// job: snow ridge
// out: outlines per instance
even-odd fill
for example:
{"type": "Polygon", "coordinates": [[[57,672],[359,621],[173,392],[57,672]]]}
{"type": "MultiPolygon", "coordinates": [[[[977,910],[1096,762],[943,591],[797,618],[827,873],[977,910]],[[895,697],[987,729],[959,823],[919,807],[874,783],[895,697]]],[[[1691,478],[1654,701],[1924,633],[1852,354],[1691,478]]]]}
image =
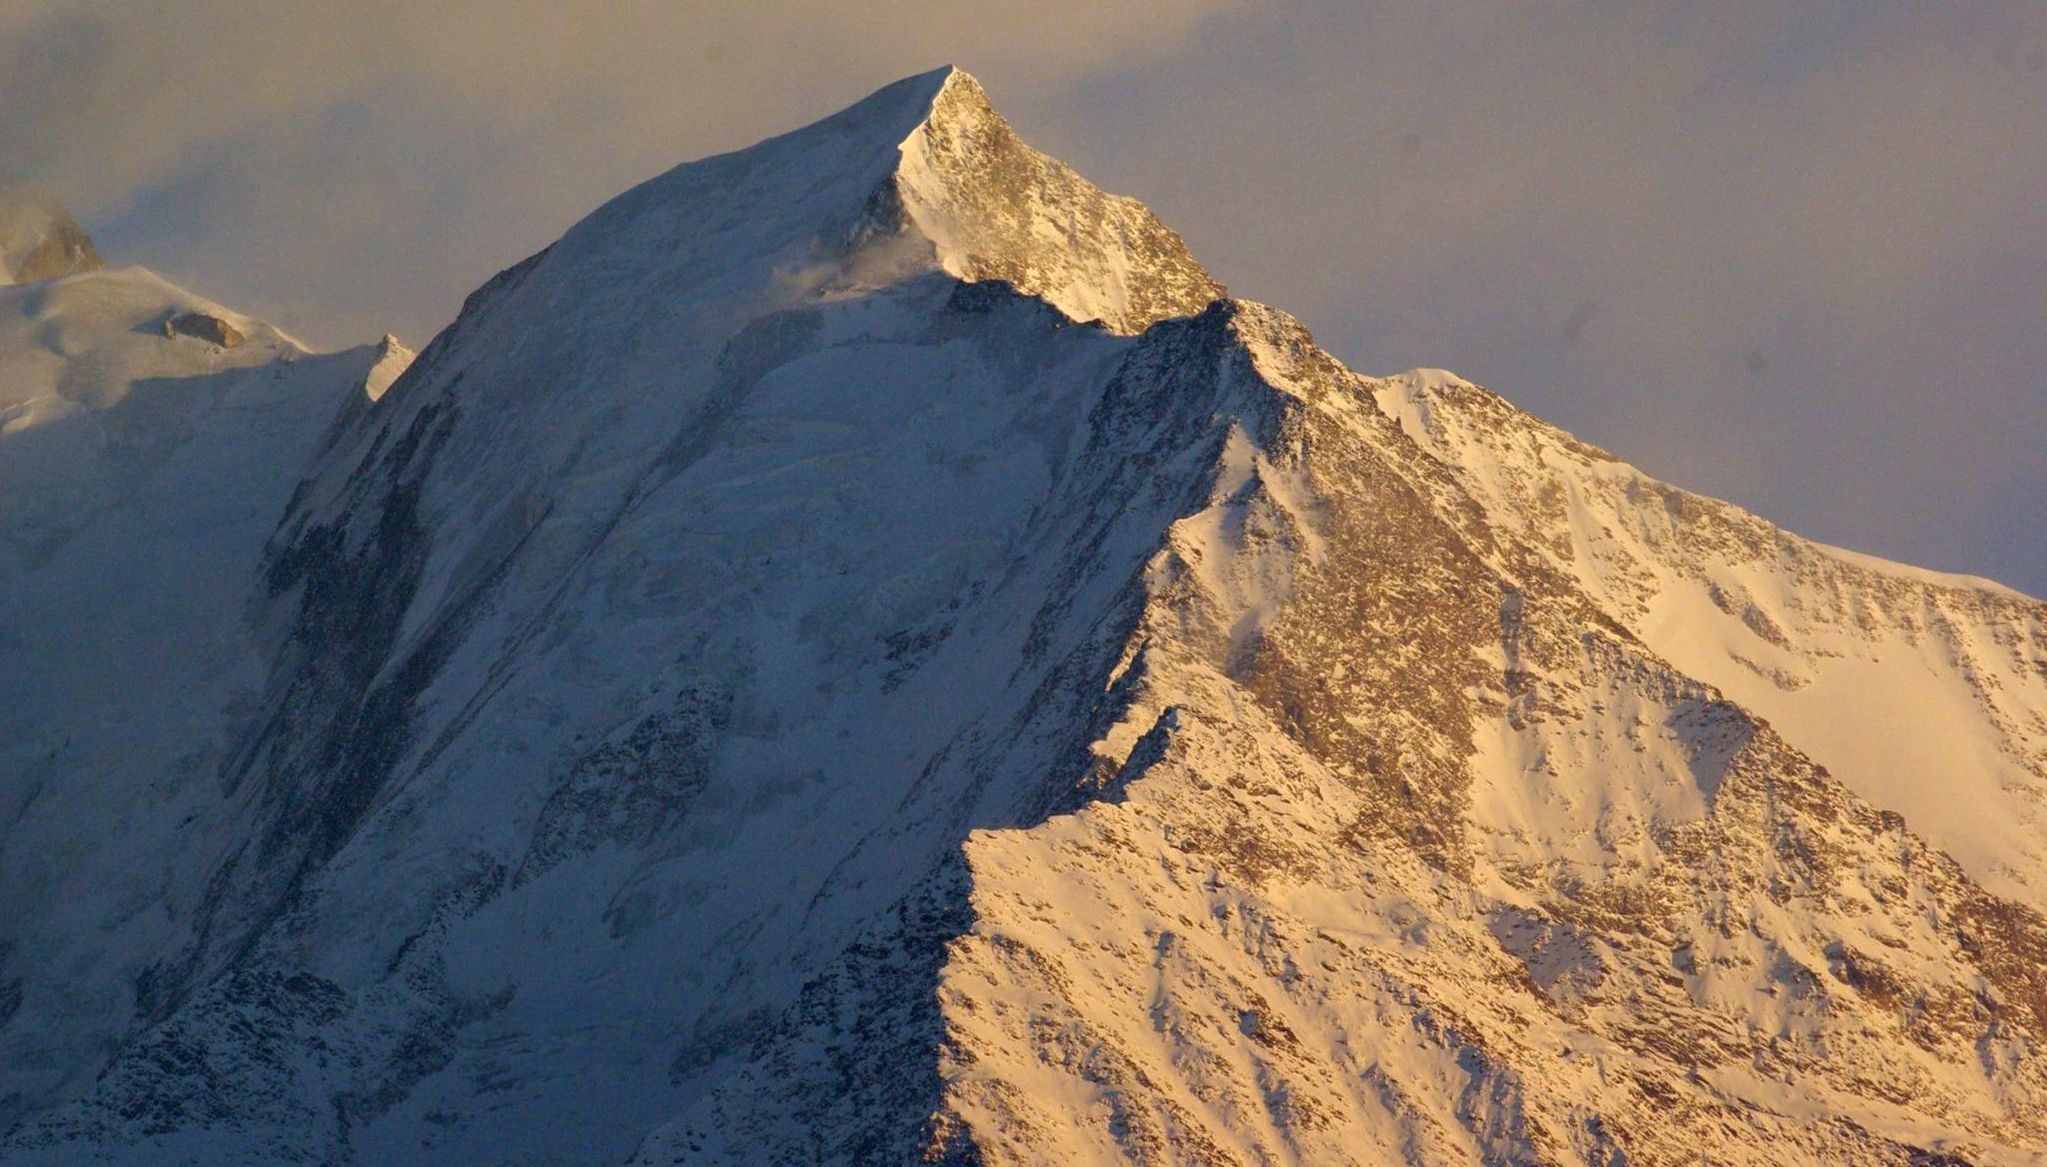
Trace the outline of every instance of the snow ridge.
{"type": "Polygon", "coordinates": [[[1673,488],[1523,413],[1485,390],[1449,375],[1418,371],[1380,381],[1373,390],[1380,405],[1468,487],[1496,523],[1517,529],[1655,649],[1755,710],[1864,796],[1900,813],[1988,885],[2037,904],[2047,893],[2047,734],[2047,605],[1988,581],[1918,569],[1818,544],[1787,533],[1740,508],[1673,488]]]}

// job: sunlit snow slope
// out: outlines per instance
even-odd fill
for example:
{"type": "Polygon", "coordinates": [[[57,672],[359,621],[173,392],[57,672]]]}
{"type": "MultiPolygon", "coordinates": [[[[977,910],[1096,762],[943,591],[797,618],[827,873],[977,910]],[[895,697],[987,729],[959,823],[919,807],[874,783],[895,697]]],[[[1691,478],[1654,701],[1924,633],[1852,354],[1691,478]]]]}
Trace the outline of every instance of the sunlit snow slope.
{"type": "Polygon", "coordinates": [[[2047,606],[1988,581],[1924,571],[1803,540],[1731,505],[1677,490],[1519,411],[1487,391],[1441,371],[1421,370],[1383,381],[1376,398],[1424,448],[1451,468],[1495,523],[1517,532],[1664,657],[1753,710],[1862,796],[1905,815],[1912,827],[1955,856],[1985,885],[2038,906],[2047,900],[2047,606]]]}
{"type": "MultiPolygon", "coordinates": [[[[365,368],[390,348],[314,359],[248,321],[209,402],[300,401],[257,385],[331,360],[343,391],[259,427],[267,454],[182,444],[197,461],[20,464],[125,521],[82,564],[160,543],[172,596],[61,603],[92,580],[40,563],[6,587],[61,639],[36,643],[35,767],[7,827],[11,1007],[0,1004],[8,1163],[389,1163],[1518,1164],[2041,1163],[2047,1140],[2047,887],[2033,818],[2043,786],[2043,605],[1992,586],[1871,563],[1651,481],[1444,373],[1373,380],[1344,369],[1283,312],[1226,297],[1167,227],[1021,143],[962,72],[906,79],[816,126],[655,177],[486,285],[401,377],[365,368]],[[62,651],[116,618],[158,630],[76,673],[62,651]],[[214,547],[216,482],[261,472],[214,547]]],[[[154,306],[89,334],[97,345],[170,345],[154,306]]],[[[119,412],[62,389],[61,359],[41,419],[119,412]]],[[[55,519],[9,516],[4,536],[26,547],[55,519]]]]}

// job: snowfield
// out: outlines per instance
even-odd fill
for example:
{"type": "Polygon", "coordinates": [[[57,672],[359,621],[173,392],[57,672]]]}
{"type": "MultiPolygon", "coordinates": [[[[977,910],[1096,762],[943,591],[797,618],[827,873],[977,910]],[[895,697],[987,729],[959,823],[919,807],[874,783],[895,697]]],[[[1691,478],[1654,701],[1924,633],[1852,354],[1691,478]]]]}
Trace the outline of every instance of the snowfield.
{"type": "Polygon", "coordinates": [[[969,75],[948,69],[904,80],[811,127],[651,179],[482,287],[417,359],[394,340],[328,355],[132,268],[0,289],[0,1157],[8,1163],[1695,1164],[2047,1164],[2047,606],[1987,582],[1922,572],[1803,541],[1735,507],[1668,487],[1441,370],[1372,379],[1343,367],[1282,311],[1229,297],[1157,218],[1022,144],[969,75]],[[193,312],[233,327],[230,347],[164,325],[193,312]]]}

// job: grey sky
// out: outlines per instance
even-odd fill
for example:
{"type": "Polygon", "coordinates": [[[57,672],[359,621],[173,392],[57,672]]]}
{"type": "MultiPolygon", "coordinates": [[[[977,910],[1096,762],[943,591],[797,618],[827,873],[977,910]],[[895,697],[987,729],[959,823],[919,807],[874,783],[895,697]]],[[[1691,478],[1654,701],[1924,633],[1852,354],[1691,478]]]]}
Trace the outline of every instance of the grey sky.
{"type": "Polygon", "coordinates": [[[602,199],[680,160],[741,145],[832,111],[890,80],[950,60],[976,73],[1028,140],[1155,208],[1234,292],[1300,314],[1328,347],[1365,372],[1447,366],[1674,482],[1741,502],[1807,535],[1928,566],[1977,572],[2047,595],[2047,198],[2047,5],[2032,3],[1763,2],[1592,4],[1155,3],[917,4],[412,3],[138,5],[77,0],[0,0],[0,181],[38,182],[68,200],[112,262],[139,262],[323,345],[353,343],[389,330],[421,343],[486,276],[547,242],[602,199]]]}

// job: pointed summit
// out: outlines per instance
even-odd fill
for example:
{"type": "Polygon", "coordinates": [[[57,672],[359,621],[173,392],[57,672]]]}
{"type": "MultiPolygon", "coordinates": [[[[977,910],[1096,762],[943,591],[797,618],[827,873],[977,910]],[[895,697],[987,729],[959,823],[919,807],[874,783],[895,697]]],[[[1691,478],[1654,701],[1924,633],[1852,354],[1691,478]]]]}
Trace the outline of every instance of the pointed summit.
{"type": "Polygon", "coordinates": [[[1103,192],[1067,166],[1027,146],[990,104],[978,81],[949,66],[900,80],[815,123],[739,151],[682,164],[615,199],[576,226],[543,256],[500,283],[483,300],[509,307],[517,285],[588,302],[625,297],[622,314],[677,306],[669,289],[726,290],[716,300],[747,314],[795,299],[857,293],[939,270],[966,281],[1004,281],[1079,321],[1098,320],[1114,333],[1135,334],[1161,319],[1196,314],[1225,291],[1189,254],[1181,238],[1136,200],[1103,192]]]}
{"type": "Polygon", "coordinates": [[[60,202],[43,195],[0,192],[0,283],[30,283],[105,267],[90,239],[60,202]]]}
{"type": "Polygon", "coordinates": [[[1000,279],[1050,302],[1076,320],[1098,319],[1115,332],[1134,333],[1163,318],[1196,314],[1225,292],[1189,254],[1182,239],[1138,200],[1105,193],[1064,164],[1027,146],[993,107],[980,83],[962,70],[949,68],[911,79],[922,87],[937,79],[927,116],[901,143],[901,163],[892,178],[891,190],[902,211],[902,229],[913,229],[932,241],[939,264],[953,274],[969,281],[1000,279]]]}
{"type": "Polygon", "coordinates": [[[363,394],[371,402],[377,402],[410,366],[418,355],[394,335],[387,334],[376,344],[372,357],[372,363],[363,385],[363,394]]]}

